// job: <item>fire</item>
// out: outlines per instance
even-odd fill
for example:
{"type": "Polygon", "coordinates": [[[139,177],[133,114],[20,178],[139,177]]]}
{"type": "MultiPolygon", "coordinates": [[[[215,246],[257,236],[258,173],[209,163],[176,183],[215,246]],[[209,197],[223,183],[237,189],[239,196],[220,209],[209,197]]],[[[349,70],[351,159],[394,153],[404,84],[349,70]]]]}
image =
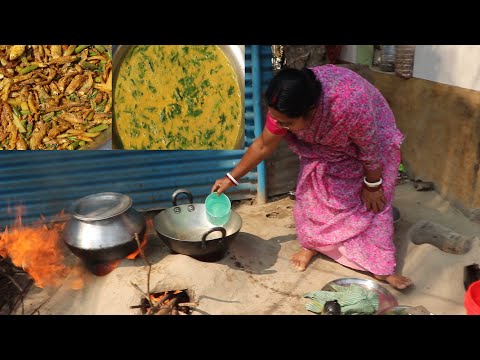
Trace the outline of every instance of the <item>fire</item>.
{"type": "Polygon", "coordinates": [[[140,308],[142,313],[142,314],[157,315],[178,315],[181,313],[186,314],[190,314],[191,310],[191,307],[195,307],[199,304],[190,301],[190,297],[186,288],[182,290],[171,290],[160,292],[150,294],[150,302],[144,297],[141,298],[141,304],[130,306],[131,309],[140,308]]]}
{"type": "Polygon", "coordinates": [[[20,206],[16,208],[16,218],[12,228],[6,228],[4,232],[0,234],[0,256],[5,257],[10,257],[15,266],[23,268],[32,278],[37,286],[41,288],[48,287],[60,287],[63,283],[73,289],[81,289],[84,285],[84,271],[79,262],[69,264],[66,257],[68,250],[62,241],[61,236],[65,223],[55,223],[48,226],[42,221],[31,226],[24,226],[22,223],[22,217],[23,207],[20,206]]]}
{"type": "MultiPolygon", "coordinates": [[[[90,271],[97,276],[104,276],[108,274],[117,268],[122,260],[114,260],[106,263],[88,263],[87,266],[90,271]]],[[[144,234],[142,239],[140,239],[140,248],[138,248],[128,255],[127,254],[126,259],[133,260],[137,258],[140,254],[140,249],[143,251],[147,245],[148,241],[147,240],[147,235],[149,230],[153,229],[153,220],[149,217],[146,222],[146,230],[144,234]]]]}
{"type": "MultiPolygon", "coordinates": [[[[73,257],[75,261],[71,261],[72,256],[67,257],[70,253],[62,239],[62,233],[66,223],[61,221],[47,225],[43,216],[39,222],[30,226],[23,226],[22,219],[23,207],[19,206],[15,209],[16,215],[14,225],[10,228],[6,228],[4,232],[0,234],[0,257],[10,257],[15,266],[23,268],[32,278],[39,288],[67,286],[72,289],[80,289],[84,287],[86,278],[85,268],[79,258],[73,257]]],[[[87,269],[97,276],[105,276],[119,266],[121,259],[105,263],[87,263],[87,269]]],[[[147,244],[147,234],[153,227],[153,220],[148,218],[145,233],[140,241],[140,247],[143,251],[147,244]]],[[[138,248],[125,258],[134,260],[141,254],[138,248]]],[[[65,219],[63,211],[57,215],[59,220],[65,219]]],[[[9,206],[8,211],[12,211],[9,206]]]]}
{"type": "Polygon", "coordinates": [[[137,247],[137,249],[127,256],[126,259],[134,260],[135,259],[140,255],[140,251],[144,250],[147,244],[147,234],[149,230],[153,228],[153,220],[150,218],[148,218],[146,223],[146,230],[144,234],[142,239],[140,241],[140,248],[137,247]]]}
{"type": "Polygon", "coordinates": [[[108,274],[117,268],[120,263],[121,260],[115,260],[105,263],[87,263],[87,266],[90,271],[97,276],[104,276],[108,274]]]}

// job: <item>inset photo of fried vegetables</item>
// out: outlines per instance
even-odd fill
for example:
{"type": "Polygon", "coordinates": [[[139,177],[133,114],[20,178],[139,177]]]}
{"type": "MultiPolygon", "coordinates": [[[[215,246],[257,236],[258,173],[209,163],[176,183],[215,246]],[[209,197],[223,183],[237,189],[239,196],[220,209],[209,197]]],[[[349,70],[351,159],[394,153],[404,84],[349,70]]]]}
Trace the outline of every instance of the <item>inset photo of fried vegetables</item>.
{"type": "Polygon", "coordinates": [[[112,106],[112,45],[0,45],[0,150],[70,150],[99,149],[111,142],[112,106]]]}
{"type": "Polygon", "coordinates": [[[118,149],[137,150],[235,150],[244,148],[244,102],[245,50],[244,46],[234,45],[149,45],[123,46],[118,47],[114,55],[114,104],[113,147],[118,149]]]}

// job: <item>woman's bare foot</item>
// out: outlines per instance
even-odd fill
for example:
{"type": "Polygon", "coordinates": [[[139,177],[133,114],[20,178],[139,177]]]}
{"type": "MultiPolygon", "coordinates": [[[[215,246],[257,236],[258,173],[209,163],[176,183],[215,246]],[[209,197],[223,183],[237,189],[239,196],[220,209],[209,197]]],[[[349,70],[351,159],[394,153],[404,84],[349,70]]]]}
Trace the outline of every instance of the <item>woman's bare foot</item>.
{"type": "Polygon", "coordinates": [[[317,253],[317,251],[313,250],[305,249],[301,249],[301,250],[294,254],[291,258],[291,262],[294,267],[298,270],[300,271],[304,271],[307,267],[309,264],[311,260],[317,253]]]}
{"type": "Polygon", "coordinates": [[[387,276],[379,275],[374,275],[375,278],[381,281],[384,281],[388,283],[393,287],[401,290],[413,285],[413,284],[412,280],[408,278],[401,275],[395,274],[391,274],[393,275],[385,275],[387,276]]]}

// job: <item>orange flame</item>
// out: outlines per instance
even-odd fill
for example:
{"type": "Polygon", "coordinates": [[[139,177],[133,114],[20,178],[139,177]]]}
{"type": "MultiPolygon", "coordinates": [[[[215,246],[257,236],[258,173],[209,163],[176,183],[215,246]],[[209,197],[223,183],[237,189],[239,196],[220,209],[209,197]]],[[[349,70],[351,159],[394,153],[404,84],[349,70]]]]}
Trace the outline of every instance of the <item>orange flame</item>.
{"type": "Polygon", "coordinates": [[[66,254],[68,254],[68,250],[61,239],[61,236],[65,223],[55,223],[48,226],[43,222],[40,222],[31,226],[23,226],[22,221],[22,217],[23,207],[19,206],[15,209],[17,214],[13,227],[10,229],[6,228],[4,232],[0,234],[0,256],[5,257],[9,256],[15,266],[23,268],[32,278],[37,286],[41,288],[48,287],[60,287],[63,283],[73,289],[79,289],[84,286],[83,269],[78,261],[72,264],[67,264],[66,254]]]}
{"type": "Polygon", "coordinates": [[[126,259],[133,260],[137,258],[140,254],[140,250],[141,248],[142,252],[145,248],[147,244],[147,240],[146,236],[144,236],[140,243],[140,248],[139,250],[138,246],[137,249],[131,253],[132,254],[127,255],[126,259]]]}
{"type": "MultiPolygon", "coordinates": [[[[135,251],[128,255],[127,255],[126,259],[132,260],[136,259],[139,255],[140,253],[140,249],[137,248],[135,251]]],[[[145,237],[140,244],[140,247],[143,251],[147,244],[147,241],[145,237]]]]}
{"type": "Polygon", "coordinates": [[[115,260],[105,263],[88,263],[87,267],[88,267],[91,272],[97,276],[104,276],[108,274],[118,267],[119,263],[120,264],[121,260],[115,260]]]}
{"type": "Polygon", "coordinates": [[[147,244],[147,234],[149,230],[153,228],[153,222],[152,218],[148,218],[146,221],[146,229],[142,239],[140,240],[140,249],[138,248],[126,257],[126,259],[134,260],[135,259],[140,255],[140,250],[141,248],[142,252],[145,248],[147,244]]]}
{"type": "MultiPolygon", "coordinates": [[[[108,274],[117,268],[122,260],[114,260],[106,263],[88,263],[87,267],[91,272],[97,276],[104,276],[108,274]]],[[[128,255],[127,254],[126,259],[133,260],[137,258],[140,254],[140,250],[141,249],[143,251],[147,245],[147,235],[149,230],[153,229],[153,220],[150,218],[148,218],[146,224],[146,230],[140,242],[140,248],[138,248],[128,255]]]]}

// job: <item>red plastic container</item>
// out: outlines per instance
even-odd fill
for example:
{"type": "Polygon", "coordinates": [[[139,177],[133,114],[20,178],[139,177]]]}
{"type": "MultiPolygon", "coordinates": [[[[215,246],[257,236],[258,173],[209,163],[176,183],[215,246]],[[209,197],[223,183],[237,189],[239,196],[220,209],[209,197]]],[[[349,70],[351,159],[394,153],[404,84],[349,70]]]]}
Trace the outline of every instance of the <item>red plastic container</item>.
{"type": "Polygon", "coordinates": [[[469,315],[480,315],[480,280],[472,283],[469,287],[465,294],[464,301],[464,305],[468,316],[469,315]]]}

